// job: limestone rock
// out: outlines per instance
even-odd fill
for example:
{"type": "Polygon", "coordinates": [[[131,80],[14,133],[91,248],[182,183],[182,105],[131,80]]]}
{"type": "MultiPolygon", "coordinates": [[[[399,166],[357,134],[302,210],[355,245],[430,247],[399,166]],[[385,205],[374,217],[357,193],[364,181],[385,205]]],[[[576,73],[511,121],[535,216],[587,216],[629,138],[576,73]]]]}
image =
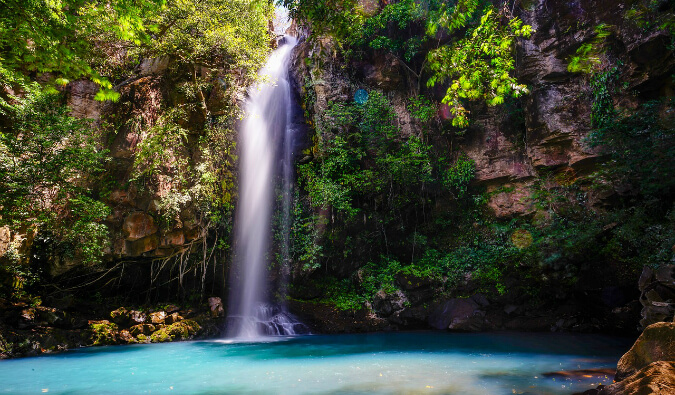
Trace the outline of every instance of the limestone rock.
{"type": "Polygon", "coordinates": [[[661,322],[650,325],[646,328],[628,352],[622,356],[618,364],[615,380],[620,381],[642,369],[653,362],[658,361],[675,361],[675,323],[669,322],[661,322]]]}

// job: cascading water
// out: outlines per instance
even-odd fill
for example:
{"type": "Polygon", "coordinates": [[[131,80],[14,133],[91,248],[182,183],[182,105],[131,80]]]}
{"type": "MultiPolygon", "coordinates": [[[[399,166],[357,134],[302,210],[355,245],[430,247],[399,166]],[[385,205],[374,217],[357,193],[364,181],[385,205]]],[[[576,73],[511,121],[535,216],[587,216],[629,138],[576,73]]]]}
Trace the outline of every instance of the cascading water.
{"type": "Polygon", "coordinates": [[[271,231],[271,221],[274,202],[274,182],[279,175],[282,180],[282,244],[281,249],[284,262],[281,272],[281,293],[285,292],[284,285],[288,275],[288,253],[291,195],[293,184],[293,129],[291,121],[292,101],[288,73],[291,53],[296,43],[296,38],[286,36],[280,41],[280,45],[271,55],[267,63],[260,73],[264,80],[251,89],[246,107],[246,118],[240,131],[240,174],[239,201],[235,224],[235,236],[236,240],[235,261],[230,281],[228,325],[228,336],[237,340],[254,341],[268,336],[307,333],[306,327],[287,312],[284,305],[269,304],[267,270],[271,231]]]}

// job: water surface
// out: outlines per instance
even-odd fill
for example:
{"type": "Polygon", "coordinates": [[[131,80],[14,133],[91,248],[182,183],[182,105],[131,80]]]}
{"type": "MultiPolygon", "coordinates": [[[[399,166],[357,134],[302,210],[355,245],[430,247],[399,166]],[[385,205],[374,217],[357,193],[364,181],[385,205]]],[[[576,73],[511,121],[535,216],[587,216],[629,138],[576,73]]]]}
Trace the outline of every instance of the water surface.
{"type": "Polygon", "coordinates": [[[441,332],[417,332],[326,336],[308,336],[255,343],[229,343],[221,341],[201,341],[159,344],[87,348],[49,356],[0,361],[0,393],[23,394],[43,393],[58,394],[144,394],[149,393],[174,394],[459,394],[569,394],[612,382],[612,377],[597,376],[575,379],[544,377],[542,373],[552,371],[615,367],[617,361],[631,343],[626,339],[587,335],[545,334],[456,334],[441,332]]]}

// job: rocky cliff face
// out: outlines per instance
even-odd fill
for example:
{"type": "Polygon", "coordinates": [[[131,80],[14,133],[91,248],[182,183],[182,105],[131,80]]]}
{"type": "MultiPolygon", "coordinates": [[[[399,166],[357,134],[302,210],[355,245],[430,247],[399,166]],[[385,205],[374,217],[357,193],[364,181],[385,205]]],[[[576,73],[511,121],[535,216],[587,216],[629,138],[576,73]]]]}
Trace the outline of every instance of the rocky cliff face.
{"type": "MultiPolygon", "coordinates": [[[[592,1],[558,2],[535,0],[524,3],[518,15],[536,31],[530,39],[518,42],[516,76],[529,87],[530,93],[516,102],[501,107],[471,106],[471,116],[474,122],[464,136],[455,136],[445,149],[463,152],[476,163],[475,183],[487,191],[487,205],[495,219],[528,218],[536,223],[547,221],[547,210],[537,206],[534,194],[538,188],[553,192],[575,182],[586,195],[584,205],[593,210],[601,210],[619,191],[596,191],[587,177],[595,171],[604,158],[599,151],[590,147],[586,140],[591,130],[591,114],[593,95],[588,74],[568,72],[569,61],[581,45],[591,42],[596,35],[596,26],[606,24],[611,32],[607,49],[599,55],[600,66],[614,65],[621,70],[624,90],[614,96],[615,105],[632,109],[648,100],[672,94],[672,74],[675,69],[675,60],[667,33],[647,33],[624,17],[623,6],[611,1],[597,3],[592,1]]],[[[545,313],[508,301],[501,301],[497,305],[466,299],[444,299],[438,296],[439,289],[429,284],[417,289],[408,289],[400,283],[403,294],[377,295],[371,309],[374,313],[373,327],[423,327],[428,325],[463,330],[487,329],[590,330],[620,326],[629,331],[637,325],[637,301],[612,302],[598,309],[580,312],[578,306],[590,293],[571,302],[569,295],[559,302],[559,309],[545,313]],[[594,322],[589,317],[595,314],[598,319],[594,322]],[[613,309],[608,317],[599,317],[613,309]]],[[[394,108],[402,135],[409,135],[420,130],[406,108],[406,98],[411,95],[410,84],[403,66],[393,57],[380,52],[371,58],[355,61],[340,58],[333,42],[327,38],[301,41],[296,50],[292,70],[311,125],[318,126],[330,102],[350,102],[358,88],[383,91],[394,108]]],[[[601,291],[603,300],[618,291],[607,288],[601,291]]],[[[437,120],[439,129],[445,123],[441,106],[437,120]]],[[[437,91],[429,90],[426,94],[439,99],[437,91]]]]}

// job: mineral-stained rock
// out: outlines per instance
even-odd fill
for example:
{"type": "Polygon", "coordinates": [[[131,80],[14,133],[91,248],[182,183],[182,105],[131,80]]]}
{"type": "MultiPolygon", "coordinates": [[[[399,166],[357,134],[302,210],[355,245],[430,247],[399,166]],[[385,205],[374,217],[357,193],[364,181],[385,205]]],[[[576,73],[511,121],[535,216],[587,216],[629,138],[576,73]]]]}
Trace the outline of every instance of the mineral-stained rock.
{"type": "Polygon", "coordinates": [[[675,361],[675,323],[669,322],[661,322],[650,325],[646,328],[628,352],[622,356],[618,364],[617,369],[616,380],[620,381],[631,375],[655,361],[675,361]]]}
{"type": "Polygon", "coordinates": [[[122,228],[126,236],[126,241],[135,241],[157,233],[158,227],[155,225],[153,217],[143,212],[135,212],[128,215],[125,219],[122,228]]]}
{"type": "Polygon", "coordinates": [[[131,242],[127,241],[125,247],[126,253],[130,256],[139,256],[147,252],[153,251],[158,248],[160,244],[158,234],[154,234],[147,237],[137,240],[131,242]]]}

